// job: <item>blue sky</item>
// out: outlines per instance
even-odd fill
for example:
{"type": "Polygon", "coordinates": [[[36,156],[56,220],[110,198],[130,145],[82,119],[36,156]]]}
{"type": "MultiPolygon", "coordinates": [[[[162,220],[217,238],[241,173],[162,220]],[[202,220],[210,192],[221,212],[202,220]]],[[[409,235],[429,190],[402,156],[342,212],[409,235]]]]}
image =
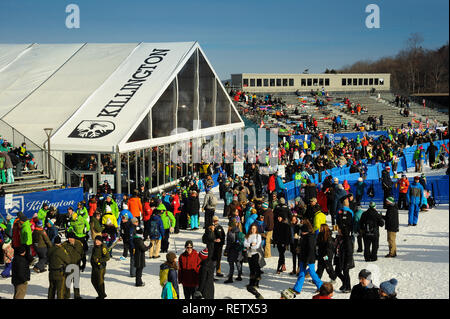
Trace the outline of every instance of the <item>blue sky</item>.
{"type": "Polygon", "coordinates": [[[188,1],[168,0],[164,1],[142,0],[117,1],[113,0],[0,0],[0,43],[140,42],[198,41],[221,78],[226,80],[233,73],[251,72],[282,73],[298,73],[307,68],[313,73],[321,73],[327,68],[337,68],[364,59],[374,59],[395,54],[405,46],[406,40],[412,32],[419,32],[424,38],[423,47],[434,50],[449,41],[449,2],[445,0],[401,0],[384,0],[378,1],[346,0],[342,1],[282,0],[276,1],[256,0],[224,1],[208,0],[188,1]],[[364,9],[372,2],[380,7],[380,29],[369,29],[364,26],[367,14],[364,9]],[[80,29],[68,29],[65,25],[66,16],[65,7],[71,3],[77,4],[80,9],[80,29]]]}

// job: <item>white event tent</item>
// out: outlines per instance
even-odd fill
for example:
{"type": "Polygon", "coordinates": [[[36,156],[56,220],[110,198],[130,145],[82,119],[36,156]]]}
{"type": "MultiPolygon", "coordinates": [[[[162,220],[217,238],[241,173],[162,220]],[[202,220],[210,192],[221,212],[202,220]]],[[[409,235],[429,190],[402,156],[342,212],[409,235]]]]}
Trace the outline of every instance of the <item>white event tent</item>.
{"type": "MultiPolygon", "coordinates": [[[[171,43],[133,43],[111,44],[92,43],[72,44],[0,44],[0,135],[13,140],[20,136],[29,143],[46,150],[48,138],[43,128],[53,128],[50,137],[51,155],[76,174],[60,170],[54,175],[72,186],[77,186],[79,174],[86,174],[95,192],[97,185],[105,179],[109,180],[117,193],[128,193],[139,184],[146,182],[149,188],[158,188],[174,184],[178,178],[192,172],[193,165],[177,166],[170,163],[168,154],[174,143],[184,140],[189,141],[243,128],[244,124],[220,80],[197,42],[171,43]]],[[[42,156],[42,166],[46,167],[46,156],[42,156]]]]}

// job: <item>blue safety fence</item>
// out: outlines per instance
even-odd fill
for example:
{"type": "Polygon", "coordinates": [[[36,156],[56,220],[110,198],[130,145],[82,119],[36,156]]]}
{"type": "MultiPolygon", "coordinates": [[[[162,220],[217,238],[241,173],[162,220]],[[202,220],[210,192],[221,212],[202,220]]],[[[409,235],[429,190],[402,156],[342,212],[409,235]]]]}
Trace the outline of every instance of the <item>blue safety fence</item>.
{"type": "MultiPolygon", "coordinates": [[[[378,204],[383,204],[383,192],[380,180],[381,176],[381,172],[387,165],[391,167],[391,163],[377,163],[373,165],[367,164],[368,169],[365,181],[367,185],[364,195],[362,199],[362,204],[368,204],[371,200],[378,204]],[[371,198],[367,196],[367,189],[373,184],[375,196],[371,198]]],[[[327,170],[321,173],[319,179],[319,174],[315,174],[309,177],[312,182],[319,186],[328,175],[338,178],[341,184],[346,179],[350,185],[352,194],[356,192],[356,182],[360,176],[359,172],[350,174],[350,167],[337,167],[327,170]]],[[[432,194],[437,204],[449,204],[449,178],[447,174],[443,176],[431,176],[427,177],[427,188],[432,194]]],[[[397,164],[397,172],[407,172],[407,168],[414,168],[415,164],[413,160],[414,153],[418,146],[418,144],[404,149],[405,157],[397,164]]],[[[295,180],[285,184],[286,188],[285,194],[287,201],[293,201],[296,197],[300,196],[300,186],[295,184],[295,180]]],[[[449,139],[433,142],[438,150],[435,155],[437,155],[442,144],[449,144],[449,139]]],[[[429,143],[420,144],[426,153],[429,143]]],[[[393,192],[394,198],[398,199],[398,187],[393,192]]],[[[362,161],[367,163],[367,159],[362,161]]],[[[414,181],[411,177],[410,182],[414,181]]],[[[444,155],[448,157],[447,153],[444,155]]]]}

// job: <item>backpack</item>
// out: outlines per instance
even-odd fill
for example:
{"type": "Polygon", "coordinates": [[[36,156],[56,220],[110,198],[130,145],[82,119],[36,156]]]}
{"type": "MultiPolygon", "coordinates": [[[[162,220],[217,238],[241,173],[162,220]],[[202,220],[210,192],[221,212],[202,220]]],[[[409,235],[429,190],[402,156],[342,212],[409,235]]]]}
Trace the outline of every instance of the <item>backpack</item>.
{"type": "Polygon", "coordinates": [[[378,226],[376,221],[372,219],[368,219],[365,224],[364,227],[364,235],[373,236],[377,233],[376,232],[378,226]]]}
{"type": "Polygon", "coordinates": [[[217,199],[213,194],[211,197],[210,195],[208,202],[208,206],[212,207],[216,207],[217,205],[217,199]]]}
{"type": "Polygon", "coordinates": [[[0,170],[6,169],[5,168],[5,163],[6,159],[4,157],[0,157],[0,170]]]}
{"type": "Polygon", "coordinates": [[[161,235],[159,231],[158,222],[155,220],[154,220],[150,222],[150,231],[149,229],[150,237],[153,238],[159,238],[161,235]]]}

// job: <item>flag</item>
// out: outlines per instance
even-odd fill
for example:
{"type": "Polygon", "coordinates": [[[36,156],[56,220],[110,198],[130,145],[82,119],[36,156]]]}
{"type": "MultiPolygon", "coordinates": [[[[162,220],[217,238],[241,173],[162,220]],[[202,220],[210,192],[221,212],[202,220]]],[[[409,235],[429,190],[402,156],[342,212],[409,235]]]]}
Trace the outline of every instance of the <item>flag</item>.
{"type": "Polygon", "coordinates": [[[263,120],[261,120],[260,128],[262,128],[265,124],[263,120]]]}

